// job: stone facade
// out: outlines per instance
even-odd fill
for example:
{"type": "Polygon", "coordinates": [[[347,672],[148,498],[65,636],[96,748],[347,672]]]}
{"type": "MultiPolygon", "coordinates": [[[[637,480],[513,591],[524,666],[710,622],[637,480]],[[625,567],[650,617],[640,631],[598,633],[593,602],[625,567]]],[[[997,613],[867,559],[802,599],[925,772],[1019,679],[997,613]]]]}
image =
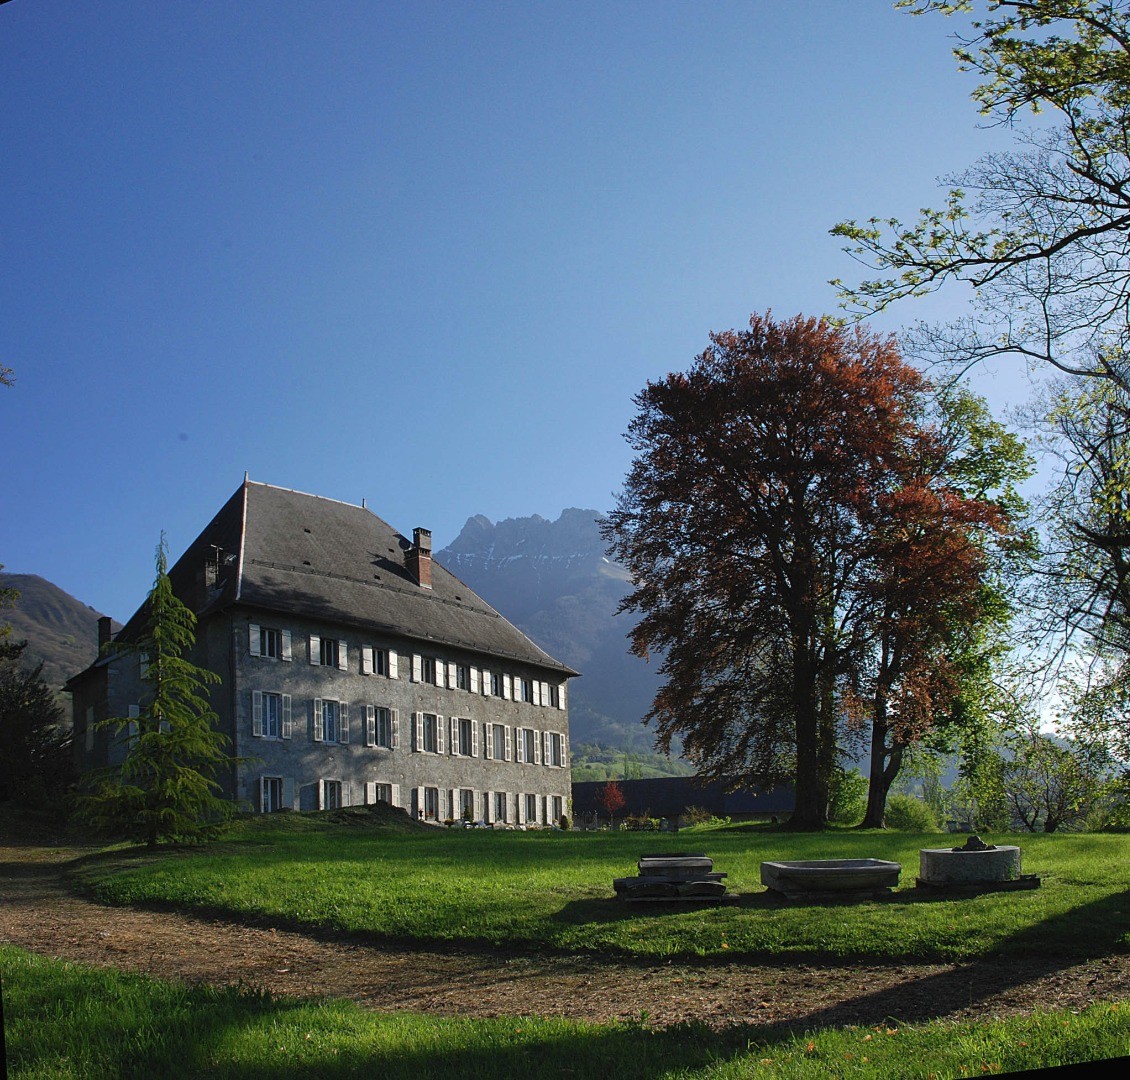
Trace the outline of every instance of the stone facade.
{"type": "MultiPolygon", "coordinates": [[[[211,703],[240,763],[224,781],[225,793],[258,811],[320,809],[388,800],[424,821],[470,820],[517,826],[552,824],[568,811],[571,791],[568,746],[567,680],[577,673],[549,657],[432,560],[426,530],[418,530],[410,543],[364,509],[247,482],[170,572],[177,594],[199,610],[195,662],[220,675],[211,703]],[[277,532],[300,529],[315,537],[322,526],[334,543],[309,546],[315,558],[298,560],[277,532]],[[377,550],[402,556],[379,563],[370,557],[377,550]],[[364,557],[341,548],[353,543],[364,557]]],[[[126,741],[94,730],[91,723],[108,716],[128,716],[146,691],[137,656],[105,657],[69,683],[74,702],[76,752],[84,768],[121,759],[126,741]]],[[[140,612],[120,633],[128,635],[142,617],[140,612]]]]}

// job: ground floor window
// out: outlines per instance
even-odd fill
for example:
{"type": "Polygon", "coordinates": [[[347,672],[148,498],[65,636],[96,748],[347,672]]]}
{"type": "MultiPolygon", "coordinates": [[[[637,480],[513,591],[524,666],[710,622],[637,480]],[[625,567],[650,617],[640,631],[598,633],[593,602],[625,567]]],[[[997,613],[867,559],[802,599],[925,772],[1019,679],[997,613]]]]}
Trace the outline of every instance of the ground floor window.
{"type": "Polygon", "coordinates": [[[329,810],[343,807],[343,786],[341,781],[333,780],[323,780],[323,809],[329,810]]]}
{"type": "Polygon", "coordinates": [[[534,794],[528,794],[524,796],[525,800],[525,822],[535,824],[538,822],[538,797],[534,794]]]}
{"type": "Polygon", "coordinates": [[[494,792],[494,821],[504,823],[508,820],[507,809],[507,793],[503,792],[494,792]]]}
{"type": "Polygon", "coordinates": [[[461,819],[467,821],[474,821],[474,794],[473,790],[462,789],[459,793],[459,811],[461,819]]]}
{"type": "Polygon", "coordinates": [[[283,781],[281,777],[275,777],[263,776],[261,780],[261,813],[272,813],[281,810],[283,806],[283,781]]]}
{"type": "Polygon", "coordinates": [[[439,788],[429,787],[424,789],[424,820],[438,821],[440,813],[439,798],[439,788]]]}
{"type": "Polygon", "coordinates": [[[374,785],[374,797],[376,802],[393,803],[393,785],[378,783],[374,785]]]}
{"type": "Polygon", "coordinates": [[[551,821],[558,824],[563,814],[563,798],[556,796],[550,796],[550,809],[551,821]]]}

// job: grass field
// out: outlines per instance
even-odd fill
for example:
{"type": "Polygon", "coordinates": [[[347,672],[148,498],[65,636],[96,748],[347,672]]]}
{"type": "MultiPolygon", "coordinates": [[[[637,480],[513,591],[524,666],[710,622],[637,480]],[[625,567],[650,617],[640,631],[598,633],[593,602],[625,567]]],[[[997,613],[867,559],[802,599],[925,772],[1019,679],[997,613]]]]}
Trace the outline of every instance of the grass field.
{"type": "Polygon", "coordinates": [[[1099,1003],[1081,1013],[1049,1012],[1010,1021],[843,1029],[797,1035],[747,1025],[717,1033],[694,1023],[658,1030],[635,1024],[598,1025],[525,1017],[496,1020],[457,1020],[368,1012],[350,1002],[277,999],[246,991],[189,987],[40,958],[8,946],[0,946],[9,1075],[17,1080],[137,1080],[212,1078],[380,1077],[384,1078],[566,1076],[579,1080],[617,1078],[860,1077],[974,1077],[1130,1054],[1130,1008],[1124,1003],[1099,1003]]]}
{"type": "Polygon", "coordinates": [[[230,840],[195,851],[103,856],[83,863],[82,878],[98,897],[115,904],[151,903],[270,919],[280,925],[327,928],[389,941],[504,946],[514,949],[580,951],[655,958],[704,957],[788,958],[807,961],[946,962],[998,955],[1042,954],[1084,959],[1130,947],[1130,835],[1031,835],[989,838],[1022,845],[1024,870],[1041,876],[1041,889],[945,900],[914,891],[919,848],[946,844],[944,835],[852,832],[796,835],[747,826],[688,831],[678,834],[507,832],[347,827],[309,816],[284,816],[248,821],[230,840]],[[900,889],[889,899],[843,907],[776,901],[759,884],[759,863],[764,859],[884,858],[904,865],[900,889]],[[705,907],[626,906],[610,900],[612,877],[634,874],[637,856],[651,850],[701,850],[711,855],[741,899],[734,905],[705,907]]]}

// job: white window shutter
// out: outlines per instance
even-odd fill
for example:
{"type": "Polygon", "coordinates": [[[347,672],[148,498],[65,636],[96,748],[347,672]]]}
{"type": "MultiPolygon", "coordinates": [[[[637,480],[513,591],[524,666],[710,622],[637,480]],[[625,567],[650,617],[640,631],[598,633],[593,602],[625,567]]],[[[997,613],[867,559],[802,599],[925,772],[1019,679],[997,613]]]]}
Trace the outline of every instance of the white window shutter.
{"type": "Polygon", "coordinates": [[[512,685],[511,676],[504,673],[502,676],[502,697],[505,699],[511,699],[512,695],[512,685]]]}
{"type": "Polygon", "coordinates": [[[376,801],[376,782],[364,782],[364,801],[365,805],[373,805],[376,801]]]}
{"type": "Polygon", "coordinates": [[[325,790],[326,788],[324,779],[317,782],[318,792],[318,809],[321,810],[325,809],[325,790]]]}
{"type": "Polygon", "coordinates": [[[366,704],[365,709],[366,713],[365,722],[366,726],[365,733],[365,745],[372,748],[376,743],[376,711],[374,706],[366,704]]]}
{"type": "Polygon", "coordinates": [[[401,807],[400,789],[400,785],[396,784],[391,784],[391,805],[398,807],[401,807]]]}
{"type": "Polygon", "coordinates": [[[479,722],[476,720],[471,720],[472,743],[471,748],[471,754],[474,758],[479,756],[479,722]]]}
{"type": "Polygon", "coordinates": [[[281,631],[281,659],[284,661],[292,661],[292,638],[291,631],[285,629],[281,631]]]}
{"type": "Polygon", "coordinates": [[[568,741],[564,734],[561,738],[561,763],[562,767],[567,767],[568,763],[568,741]]]}
{"type": "Polygon", "coordinates": [[[473,665],[470,669],[470,679],[469,690],[474,694],[480,694],[480,670],[473,665]]]}
{"type": "Polygon", "coordinates": [[[339,705],[339,712],[340,716],[339,725],[339,743],[348,744],[350,740],[350,730],[348,704],[342,701],[339,705]]]}
{"type": "Polygon", "coordinates": [[[260,792],[260,805],[259,809],[260,813],[267,813],[267,778],[261,775],[259,784],[260,792]]]}
{"type": "Polygon", "coordinates": [[[483,669],[481,673],[481,684],[482,694],[488,697],[492,696],[491,685],[491,674],[489,670],[483,669]]]}
{"type": "Polygon", "coordinates": [[[559,683],[558,702],[558,708],[565,711],[566,705],[566,682],[559,683]]]}
{"type": "Polygon", "coordinates": [[[503,725],[505,737],[505,741],[504,760],[508,761],[512,760],[512,742],[511,727],[508,725],[503,725]]]}
{"type": "Polygon", "coordinates": [[[447,682],[446,684],[448,689],[455,689],[457,682],[457,665],[454,661],[447,664],[447,682]]]}
{"type": "Polygon", "coordinates": [[[516,739],[515,756],[515,761],[521,763],[525,763],[525,742],[523,730],[519,728],[515,732],[516,739]]]}
{"type": "Polygon", "coordinates": [[[398,655],[395,649],[390,648],[388,652],[388,677],[395,679],[399,678],[398,671],[398,655]]]}
{"type": "Polygon", "coordinates": [[[515,797],[516,801],[516,824],[525,824],[526,820],[525,813],[525,799],[522,793],[517,793],[515,797]]]}
{"type": "Polygon", "coordinates": [[[453,716],[449,720],[450,728],[449,732],[450,736],[449,748],[452,755],[456,754],[459,748],[458,729],[459,722],[457,717],[453,716]]]}
{"type": "Polygon", "coordinates": [[[483,756],[485,760],[489,760],[493,758],[493,725],[489,722],[485,722],[483,738],[484,746],[483,756]]]}
{"type": "Polygon", "coordinates": [[[346,641],[342,640],[339,643],[338,666],[339,670],[348,670],[348,646],[346,641]]]}
{"type": "Polygon", "coordinates": [[[352,795],[350,782],[346,781],[342,781],[341,786],[341,806],[346,807],[352,805],[352,795]]]}
{"type": "Polygon", "coordinates": [[[532,704],[540,706],[541,704],[541,684],[539,680],[533,680],[531,683],[531,690],[532,704]]]}
{"type": "Polygon", "coordinates": [[[442,716],[436,715],[436,735],[437,739],[436,746],[436,752],[440,754],[444,754],[444,721],[442,716]]]}
{"type": "Polygon", "coordinates": [[[263,712],[262,708],[263,698],[261,691],[252,691],[252,735],[256,737],[262,737],[263,733],[263,712]]]}
{"type": "Polygon", "coordinates": [[[543,745],[542,754],[542,761],[547,765],[552,761],[551,751],[551,733],[547,731],[542,733],[542,741],[543,745]]]}
{"type": "Polygon", "coordinates": [[[374,650],[372,646],[361,646],[361,675],[372,675],[374,668],[374,650]]]}
{"type": "Polygon", "coordinates": [[[309,647],[310,663],[313,665],[320,665],[321,661],[320,656],[320,636],[311,634],[309,637],[309,647]]]}
{"type": "Polygon", "coordinates": [[[257,624],[249,624],[249,654],[252,656],[260,656],[260,626],[257,624]]]}
{"type": "Polygon", "coordinates": [[[418,654],[412,654],[412,667],[411,682],[420,682],[422,679],[422,657],[418,654]]]}
{"type": "Polygon", "coordinates": [[[549,683],[544,680],[541,684],[541,694],[542,694],[540,703],[543,707],[550,705],[550,690],[549,683]]]}
{"type": "Polygon", "coordinates": [[[413,727],[414,731],[413,740],[413,750],[418,752],[423,750],[423,713],[413,713],[413,727]]]}
{"type": "Polygon", "coordinates": [[[435,685],[442,688],[446,686],[446,669],[444,661],[437,658],[434,660],[435,678],[435,685]]]}
{"type": "Polygon", "coordinates": [[[290,739],[293,735],[293,728],[291,694],[281,694],[281,709],[282,713],[281,726],[281,737],[285,739],[290,739]]]}
{"type": "Polygon", "coordinates": [[[399,748],[400,740],[399,709],[390,709],[392,735],[391,748],[395,749],[399,748]]]}
{"type": "MultiPolygon", "coordinates": [[[[322,699],[313,699],[313,720],[312,731],[314,741],[321,742],[323,738],[324,731],[323,726],[324,722],[323,707],[322,699]]],[[[321,802],[318,807],[321,808],[321,802]]]]}
{"type": "Polygon", "coordinates": [[[541,764],[542,760],[542,742],[541,733],[535,731],[533,740],[534,748],[534,764],[541,764]]]}

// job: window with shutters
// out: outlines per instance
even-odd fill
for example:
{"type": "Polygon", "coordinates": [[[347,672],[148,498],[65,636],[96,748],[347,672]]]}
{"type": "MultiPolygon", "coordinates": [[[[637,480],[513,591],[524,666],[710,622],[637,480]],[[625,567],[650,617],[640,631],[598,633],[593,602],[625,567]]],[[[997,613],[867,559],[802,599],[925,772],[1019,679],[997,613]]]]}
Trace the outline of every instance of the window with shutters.
{"type": "Polygon", "coordinates": [[[374,786],[375,801],[392,804],[393,800],[393,784],[376,783],[374,786]]]}
{"type": "Polygon", "coordinates": [[[320,639],[318,663],[323,666],[338,667],[340,659],[340,644],[338,640],[324,637],[320,639]]]}
{"type": "Polygon", "coordinates": [[[457,744],[454,752],[462,756],[474,756],[473,737],[473,725],[471,719],[461,718],[457,722],[457,744]]]}
{"type": "Polygon", "coordinates": [[[391,709],[379,707],[375,709],[375,745],[391,749],[393,745],[393,726],[391,709]]]}
{"type": "Polygon", "coordinates": [[[508,821],[508,802],[507,793],[503,792],[494,792],[494,821],[504,823],[508,821]]]}
{"type": "Polygon", "coordinates": [[[469,691],[471,687],[471,681],[470,666],[463,664],[455,664],[455,685],[457,689],[462,690],[469,691]]]}
{"type": "Polygon", "coordinates": [[[439,821],[440,809],[439,789],[434,787],[428,787],[424,789],[424,820],[439,821]]]}
{"type": "Polygon", "coordinates": [[[469,822],[474,820],[474,790],[463,789],[459,791],[459,812],[462,820],[469,822]]]}
{"type": "Polygon", "coordinates": [[[497,672],[490,672],[490,679],[491,694],[496,697],[502,697],[503,686],[502,674],[497,672]]]}
{"type": "Polygon", "coordinates": [[[538,824],[538,819],[537,807],[538,799],[537,794],[527,794],[524,796],[525,802],[525,821],[529,824],[538,824]]]}
{"type": "Polygon", "coordinates": [[[551,683],[548,688],[549,692],[549,699],[548,704],[552,707],[560,709],[561,705],[561,693],[560,686],[555,683],[551,683]]]}
{"type": "Polygon", "coordinates": [[[546,764],[551,766],[560,767],[564,765],[564,736],[558,733],[547,733],[547,747],[548,751],[546,760],[546,764]]]}
{"type": "Polygon", "coordinates": [[[425,713],[422,719],[423,751],[433,753],[438,753],[439,743],[438,733],[439,729],[438,716],[425,713]]]}
{"type": "Polygon", "coordinates": [[[281,630],[274,628],[260,627],[260,644],[259,653],[260,657],[271,659],[281,659],[282,651],[282,639],[281,630]]]}
{"type": "Polygon", "coordinates": [[[533,702],[533,684],[531,679],[520,679],[519,684],[520,688],[518,697],[522,702],[529,703],[533,702]]]}
{"type": "Polygon", "coordinates": [[[343,783],[338,780],[322,780],[323,790],[322,808],[328,810],[337,809],[343,807],[343,783]]]}
{"type": "Polygon", "coordinates": [[[436,684],[436,663],[435,658],[427,657],[423,657],[421,665],[422,677],[422,681],[431,684],[436,684]]]}
{"type": "Polygon", "coordinates": [[[519,761],[529,764],[535,763],[540,757],[537,750],[538,733],[532,729],[518,729],[518,733],[520,754],[519,761]]]}
{"type": "Polygon", "coordinates": [[[559,796],[550,796],[550,805],[551,823],[555,824],[559,823],[563,813],[563,799],[559,796]]]}
{"type": "Polygon", "coordinates": [[[315,699],[314,708],[314,740],[332,743],[349,743],[349,736],[348,708],[346,703],[324,699],[315,699]]]}
{"type": "Polygon", "coordinates": [[[264,692],[262,696],[262,736],[268,738],[281,738],[282,730],[282,706],[281,695],[277,693],[264,692]]]}
{"type": "Polygon", "coordinates": [[[262,776],[261,781],[261,813],[268,813],[277,812],[283,808],[283,778],[275,776],[262,776]]]}

